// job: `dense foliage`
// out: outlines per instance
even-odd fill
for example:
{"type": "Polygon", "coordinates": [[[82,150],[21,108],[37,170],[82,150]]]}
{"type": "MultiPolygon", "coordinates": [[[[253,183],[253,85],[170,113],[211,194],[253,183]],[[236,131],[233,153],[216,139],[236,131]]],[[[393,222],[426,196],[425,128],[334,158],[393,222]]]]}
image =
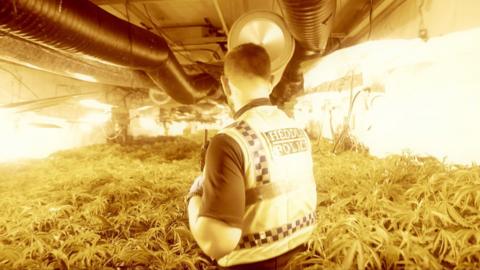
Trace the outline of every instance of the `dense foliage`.
{"type": "MultiPolygon", "coordinates": [[[[152,140],[143,140],[127,145],[98,145],[56,153],[45,160],[18,162],[0,165],[0,269],[201,269],[211,264],[210,260],[201,253],[188,230],[184,196],[193,178],[199,174],[199,152],[201,140],[195,141],[178,137],[163,137],[152,140]]],[[[318,228],[309,243],[309,249],[295,257],[291,263],[302,268],[341,269],[480,269],[480,167],[448,166],[432,158],[420,158],[406,155],[377,159],[365,153],[345,152],[335,155],[331,153],[332,144],[321,141],[316,143],[314,156],[318,195],[318,228]]]]}

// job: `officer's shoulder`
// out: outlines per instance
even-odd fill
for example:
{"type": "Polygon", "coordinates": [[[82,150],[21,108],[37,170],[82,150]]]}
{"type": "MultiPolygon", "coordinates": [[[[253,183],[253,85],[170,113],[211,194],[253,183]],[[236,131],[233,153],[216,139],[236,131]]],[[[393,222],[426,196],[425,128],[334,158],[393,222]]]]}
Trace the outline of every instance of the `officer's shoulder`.
{"type": "Polygon", "coordinates": [[[231,136],[226,133],[220,132],[216,134],[211,138],[211,139],[210,143],[223,144],[230,144],[235,141],[231,136]]]}
{"type": "Polygon", "coordinates": [[[242,121],[237,121],[239,120],[235,121],[229,124],[222,128],[222,131],[227,130],[233,128],[234,128],[239,125],[239,123],[242,121]]]}

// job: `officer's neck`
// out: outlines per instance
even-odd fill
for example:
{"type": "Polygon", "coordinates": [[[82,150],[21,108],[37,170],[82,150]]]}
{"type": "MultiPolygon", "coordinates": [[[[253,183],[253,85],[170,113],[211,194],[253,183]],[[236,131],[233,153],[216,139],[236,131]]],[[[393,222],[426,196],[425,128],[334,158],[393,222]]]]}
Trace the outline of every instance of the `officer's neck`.
{"type": "Polygon", "coordinates": [[[233,106],[235,111],[237,111],[254,100],[264,98],[269,98],[269,92],[268,86],[260,86],[254,89],[250,89],[247,91],[242,91],[238,89],[233,90],[232,100],[233,106]]]}
{"type": "Polygon", "coordinates": [[[255,100],[261,99],[264,98],[268,98],[266,99],[270,98],[264,94],[262,95],[258,95],[250,96],[250,97],[239,100],[235,103],[234,104],[234,108],[236,112],[250,103],[255,100]]]}

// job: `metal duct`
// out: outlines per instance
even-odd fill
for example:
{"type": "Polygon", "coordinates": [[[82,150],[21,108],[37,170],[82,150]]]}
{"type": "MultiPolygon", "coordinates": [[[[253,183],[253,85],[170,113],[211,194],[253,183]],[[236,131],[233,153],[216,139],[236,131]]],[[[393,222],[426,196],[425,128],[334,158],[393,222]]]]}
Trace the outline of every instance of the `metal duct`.
{"type": "Polygon", "coordinates": [[[336,0],[305,0],[301,1],[295,0],[280,0],[279,4],[282,10],[284,18],[289,29],[294,37],[306,51],[310,51],[314,53],[323,53],[329,37],[333,23],[336,7],[336,0]]]}
{"type": "Polygon", "coordinates": [[[134,69],[144,70],[160,89],[165,91],[177,101],[186,104],[191,104],[217,90],[219,84],[212,77],[211,84],[204,88],[196,88],[192,79],[187,76],[168,46],[164,39],[148,31],[120,19],[105,11],[89,1],[83,0],[3,0],[0,9],[0,30],[27,40],[64,52],[85,56],[113,64],[134,69]]]}
{"type": "Polygon", "coordinates": [[[82,79],[75,75],[79,74],[90,75],[94,74],[96,82],[104,84],[134,88],[146,88],[151,89],[157,87],[150,78],[142,71],[123,68],[111,65],[103,64],[96,61],[90,61],[69,55],[59,53],[51,49],[7,35],[0,36],[0,60],[2,60],[64,76],[82,79]]]}
{"type": "Polygon", "coordinates": [[[285,22],[296,41],[295,51],[293,56],[286,68],[279,84],[274,88],[270,97],[274,104],[283,105],[292,97],[303,91],[303,76],[300,69],[302,62],[308,58],[313,57],[320,56],[324,53],[333,24],[336,7],[336,0],[280,0],[279,2],[285,22]]]}

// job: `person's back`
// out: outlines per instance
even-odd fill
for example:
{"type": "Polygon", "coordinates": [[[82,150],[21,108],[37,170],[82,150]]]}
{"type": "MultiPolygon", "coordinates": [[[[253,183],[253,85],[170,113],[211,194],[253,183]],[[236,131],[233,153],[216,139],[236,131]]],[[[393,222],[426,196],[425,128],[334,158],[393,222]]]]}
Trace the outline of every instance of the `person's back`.
{"type": "MultiPolygon", "coordinates": [[[[203,193],[198,217],[211,221],[212,226],[216,226],[216,230],[210,230],[208,226],[197,233],[192,229],[199,244],[207,254],[217,259],[218,265],[227,269],[281,269],[293,251],[297,251],[309,238],[315,227],[316,192],[311,154],[311,146],[307,135],[301,127],[275,106],[271,105],[267,97],[272,87],[267,82],[267,71],[255,66],[253,69],[263,70],[262,76],[252,76],[243,74],[242,68],[249,69],[252,65],[249,58],[245,58],[244,51],[257,53],[260,49],[260,58],[267,53],[254,44],[247,44],[235,49],[231,57],[227,56],[225,71],[226,75],[231,81],[223,80],[225,91],[235,115],[235,122],[224,129],[213,138],[207,154],[207,160],[204,174],[203,193]],[[209,234],[217,240],[226,239],[228,248],[211,248],[217,244],[204,234],[209,234]]],[[[202,227],[191,223],[191,227],[202,227]]]]}
{"type": "Polygon", "coordinates": [[[252,108],[239,117],[236,122],[222,132],[232,137],[240,144],[245,160],[245,180],[246,206],[243,220],[242,237],[236,250],[219,260],[219,264],[223,266],[248,263],[265,260],[282,254],[302,244],[308,240],[314,228],[315,220],[316,196],[316,190],[312,167],[311,148],[308,137],[304,131],[282,111],[273,106],[266,105],[252,108]]]}

